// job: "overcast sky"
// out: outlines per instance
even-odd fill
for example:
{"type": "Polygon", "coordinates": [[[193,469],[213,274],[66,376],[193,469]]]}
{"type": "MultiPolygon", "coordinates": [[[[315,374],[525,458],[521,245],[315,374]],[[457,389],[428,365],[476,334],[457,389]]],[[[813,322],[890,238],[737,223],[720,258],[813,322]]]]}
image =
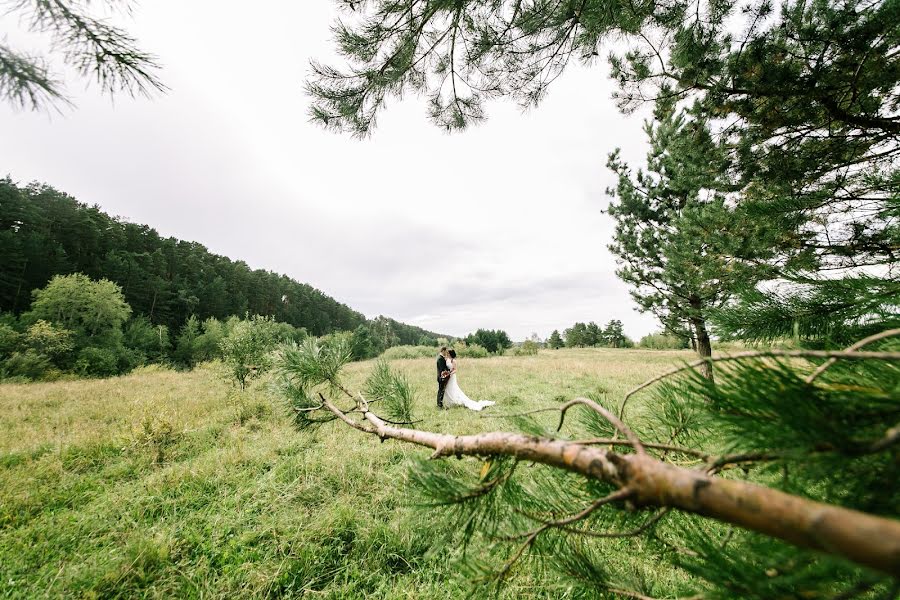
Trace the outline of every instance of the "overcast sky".
{"type": "MultiPolygon", "coordinates": [[[[616,146],[630,162],[642,161],[646,149],[640,115],[622,116],[614,106],[606,64],[573,68],[556,82],[543,105],[525,114],[507,101],[490,104],[487,123],[460,133],[446,134],[428,122],[424,101],[413,97],[391,102],[371,139],[361,141],[324,131],[309,122],[303,86],[310,58],[334,62],[329,26],[338,13],[330,0],[236,2],[155,0],[138,6],[127,26],[144,49],[159,56],[169,93],[149,100],[118,96],[112,100],[72,76],[68,89],[77,107],[62,114],[18,112],[0,103],[0,173],[20,182],[43,181],[111,214],[154,227],[163,235],[200,242],[213,252],[307,282],[370,317],[382,314],[458,337],[480,327],[505,329],[517,341],[536,331],[542,338],[577,321],[623,320],[626,333],[636,339],[656,329],[654,318],[638,313],[625,285],[615,277],[615,259],[607,249],[613,222],[601,212],[609,202],[603,191],[614,181],[604,162],[616,146]]],[[[0,36],[27,49],[40,50],[40,41],[21,37],[10,18],[0,19],[0,36]]]]}

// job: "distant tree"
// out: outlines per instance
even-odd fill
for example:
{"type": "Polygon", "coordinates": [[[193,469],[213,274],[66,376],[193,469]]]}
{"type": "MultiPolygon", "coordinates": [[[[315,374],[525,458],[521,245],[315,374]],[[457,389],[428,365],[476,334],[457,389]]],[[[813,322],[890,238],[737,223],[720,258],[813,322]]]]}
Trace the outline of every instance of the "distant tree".
{"type": "Polygon", "coordinates": [[[124,342],[125,346],[136,353],[140,363],[148,362],[157,363],[166,361],[172,346],[169,339],[168,328],[164,325],[153,325],[145,315],[139,315],[131,320],[126,326],[124,332],[124,342]]]}
{"type": "Polygon", "coordinates": [[[502,353],[503,350],[512,346],[512,342],[506,332],[502,330],[495,330],[479,329],[475,332],[469,335],[465,338],[466,344],[476,344],[481,346],[488,350],[491,354],[502,353]]]}
{"type": "Polygon", "coordinates": [[[526,356],[537,355],[540,347],[538,343],[530,339],[527,339],[521,344],[516,348],[516,354],[526,356]]]}
{"type": "Polygon", "coordinates": [[[221,343],[222,356],[229,378],[238,384],[241,390],[245,389],[247,382],[257,378],[264,374],[272,364],[270,355],[278,341],[277,336],[277,328],[271,317],[255,315],[231,325],[227,334],[221,343]]]}
{"type": "Polygon", "coordinates": [[[174,353],[174,357],[178,364],[189,369],[194,367],[198,361],[198,347],[197,343],[201,333],[201,327],[199,319],[195,315],[191,315],[185,322],[180,331],[176,341],[176,345],[174,353]]]}
{"type": "Polygon", "coordinates": [[[596,346],[604,344],[603,332],[599,325],[591,320],[586,326],[584,334],[584,346],[596,346]]]}
{"type": "Polygon", "coordinates": [[[602,332],[602,338],[606,346],[614,348],[620,348],[626,346],[628,339],[624,333],[622,321],[614,319],[608,322],[602,332]]]}
{"type": "MultiPolygon", "coordinates": [[[[94,16],[86,11],[100,5],[103,12],[130,10],[130,3],[106,0],[97,3],[58,1],[14,2],[4,10],[8,19],[17,22],[30,32],[49,35],[52,41],[51,53],[71,67],[83,78],[96,81],[105,92],[124,91],[132,95],[139,94],[144,95],[166,89],[154,73],[158,68],[155,58],[138,48],[134,39],[125,31],[109,24],[106,19],[94,16]]],[[[0,97],[16,107],[38,109],[59,103],[70,104],[62,88],[61,75],[50,70],[48,61],[41,57],[12,49],[4,42],[0,47],[0,97]]]]}
{"type": "Polygon", "coordinates": [[[684,349],[689,347],[688,339],[684,337],[679,337],[661,332],[647,335],[641,338],[638,344],[638,347],[652,349],[684,349]]]}
{"type": "Polygon", "coordinates": [[[71,275],[57,275],[42,289],[33,292],[34,299],[27,317],[31,321],[44,320],[70,330],[81,344],[85,344],[88,338],[99,338],[117,334],[121,337],[121,328],[131,314],[131,309],[125,300],[120,287],[111,281],[104,279],[95,282],[85,275],[78,273],[71,275]]]}
{"type": "Polygon", "coordinates": [[[351,349],[354,360],[365,360],[379,355],[380,353],[375,341],[372,336],[369,328],[365,325],[359,325],[353,332],[351,340],[351,349]]]}
{"type": "Polygon", "coordinates": [[[213,360],[221,356],[221,342],[227,332],[224,324],[219,320],[213,317],[209,317],[202,322],[202,333],[197,336],[193,344],[194,350],[194,356],[196,361],[200,362],[213,360]]]}
{"type": "Polygon", "coordinates": [[[558,349],[564,346],[565,344],[558,330],[554,330],[551,334],[547,341],[547,345],[553,349],[558,349]]]}
{"type": "Polygon", "coordinates": [[[588,345],[588,340],[587,327],[584,323],[576,322],[572,327],[567,329],[564,332],[566,347],[583,347],[588,345]]]}

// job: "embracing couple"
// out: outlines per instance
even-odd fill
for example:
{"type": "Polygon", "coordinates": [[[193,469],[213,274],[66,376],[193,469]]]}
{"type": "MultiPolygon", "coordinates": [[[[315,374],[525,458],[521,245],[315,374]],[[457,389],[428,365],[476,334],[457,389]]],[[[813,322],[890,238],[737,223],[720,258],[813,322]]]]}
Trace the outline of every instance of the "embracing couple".
{"type": "Polygon", "coordinates": [[[486,407],[495,404],[491,401],[472,401],[461,389],[457,380],[457,355],[455,351],[442,346],[437,361],[438,386],[437,399],[437,405],[439,409],[461,406],[472,410],[479,411],[486,407]]]}

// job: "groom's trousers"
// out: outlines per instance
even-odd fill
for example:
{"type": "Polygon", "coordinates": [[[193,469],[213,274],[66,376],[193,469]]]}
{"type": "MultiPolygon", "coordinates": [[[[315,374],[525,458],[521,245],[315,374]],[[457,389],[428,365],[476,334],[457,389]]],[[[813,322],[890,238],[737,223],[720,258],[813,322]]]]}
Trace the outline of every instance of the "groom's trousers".
{"type": "Polygon", "coordinates": [[[446,387],[449,381],[449,377],[443,379],[438,379],[437,404],[437,408],[443,408],[443,400],[446,387]]]}

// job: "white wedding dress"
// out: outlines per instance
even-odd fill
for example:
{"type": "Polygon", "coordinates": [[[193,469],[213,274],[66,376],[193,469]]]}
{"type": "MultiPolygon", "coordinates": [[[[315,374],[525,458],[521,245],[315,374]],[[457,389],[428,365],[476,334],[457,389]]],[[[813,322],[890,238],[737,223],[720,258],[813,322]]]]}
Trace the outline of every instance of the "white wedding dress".
{"type": "MultiPolygon", "coordinates": [[[[472,400],[463,392],[458,383],[455,371],[451,375],[445,389],[444,400],[444,405],[449,408],[455,406],[463,406],[471,410],[480,411],[484,408],[496,404],[491,401],[476,401],[472,400]]],[[[456,359],[451,359],[448,364],[452,372],[456,367],[456,359]]]]}

